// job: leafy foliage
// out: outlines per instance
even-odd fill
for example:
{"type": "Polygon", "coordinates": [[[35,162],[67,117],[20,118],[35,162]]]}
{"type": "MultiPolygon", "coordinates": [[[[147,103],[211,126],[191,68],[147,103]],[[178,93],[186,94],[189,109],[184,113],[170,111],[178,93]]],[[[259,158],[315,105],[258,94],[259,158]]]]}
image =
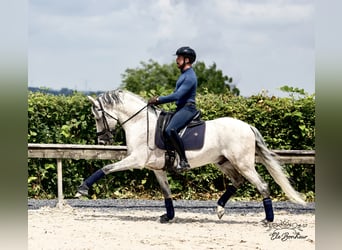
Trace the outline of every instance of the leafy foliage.
{"type": "MultiPolygon", "coordinates": [[[[289,92],[289,97],[283,98],[271,97],[263,93],[247,98],[236,95],[228,91],[217,94],[211,93],[205,88],[197,97],[198,108],[202,111],[202,119],[209,120],[225,116],[231,116],[242,120],[258,128],[264,137],[266,142],[271,149],[315,149],[315,99],[313,95],[308,95],[303,91],[289,87],[284,87],[284,91],[289,92]]],[[[69,96],[58,96],[37,92],[28,92],[28,143],[95,144],[95,122],[90,110],[90,104],[85,95],[77,92],[69,96]]],[[[93,198],[114,198],[145,197],[158,199],[162,197],[159,186],[153,173],[147,169],[120,172],[107,176],[92,186],[90,192],[93,198]]],[[[214,165],[207,165],[179,175],[170,175],[169,180],[174,197],[186,199],[204,199],[217,198],[225,189],[229,181],[214,165]]],[[[55,159],[28,159],[28,196],[35,198],[52,198],[57,196],[57,179],[55,159]]],[[[63,160],[63,183],[65,197],[72,197],[83,180],[98,169],[113,161],[88,160],[63,160]]],[[[314,196],[315,184],[315,167],[310,165],[286,165],[285,167],[296,189],[301,192],[306,193],[311,200],[314,196]]],[[[273,196],[282,199],[284,195],[273,181],[264,166],[257,164],[257,170],[269,184],[273,196]]],[[[238,190],[237,198],[245,197],[255,199],[261,198],[254,187],[247,182],[238,190]]],[[[140,95],[147,99],[151,96],[170,93],[167,86],[148,90],[141,90],[140,95]]],[[[122,131],[116,135],[115,141],[122,145],[125,139],[122,131]]],[[[165,104],[161,107],[167,110],[174,108],[173,104],[165,104]]]]}
{"type": "MultiPolygon", "coordinates": [[[[123,87],[130,91],[138,94],[144,91],[148,92],[154,90],[158,92],[165,91],[168,93],[172,92],[175,87],[175,85],[180,73],[175,63],[165,64],[161,65],[155,61],[149,59],[148,63],[144,62],[141,62],[141,68],[127,69],[123,75],[123,87]]],[[[199,62],[194,63],[193,68],[196,73],[198,80],[198,93],[203,93],[209,89],[211,93],[217,94],[221,93],[230,92],[236,95],[239,95],[240,91],[231,84],[233,79],[223,74],[222,70],[217,69],[215,62],[211,66],[207,67],[204,62],[199,62]]]]}

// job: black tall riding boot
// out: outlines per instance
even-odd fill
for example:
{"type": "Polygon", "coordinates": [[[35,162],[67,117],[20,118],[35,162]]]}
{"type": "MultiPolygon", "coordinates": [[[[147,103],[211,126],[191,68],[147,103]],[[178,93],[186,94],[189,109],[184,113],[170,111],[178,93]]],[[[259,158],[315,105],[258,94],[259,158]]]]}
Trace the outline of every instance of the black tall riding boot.
{"type": "Polygon", "coordinates": [[[180,161],[178,167],[177,165],[177,170],[182,171],[190,168],[190,166],[187,160],[185,153],[184,145],[183,142],[176,131],[175,130],[171,130],[171,136],[172,137],[168,138],[174,148],[178,154],[180,158],[180,161]]]}

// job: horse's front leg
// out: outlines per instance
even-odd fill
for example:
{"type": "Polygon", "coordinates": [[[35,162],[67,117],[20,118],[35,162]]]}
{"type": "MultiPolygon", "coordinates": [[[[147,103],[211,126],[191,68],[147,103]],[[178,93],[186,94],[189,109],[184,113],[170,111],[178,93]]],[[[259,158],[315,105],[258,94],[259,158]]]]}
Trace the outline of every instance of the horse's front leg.
{"type": "Polygon", "coordinates": [[[160,170],[154,170],[156,177],[161,188],[162,192],[164,196],[165,206],[166,210],[166,214],[164,214],[161,216],[160,217],[160,222],[162,223],[166,223],[170,221],[174,218],[175,212],[174,214],[174,209],[173,205],[172,196],[169,184],[167,179],[167,175],[166,171],[160,170]]]}
{"type": "Polygon", "coordinates": [[[137,158],[132,155],[131,155],[118,162],[111,164],[105,166],[95,172],[84,181],[79,187],[75,196],[76,197],[84,196],[88,196],[88,191],[91,186],[106,175],[110,173],[136,168],[139,169],[143,168],[140,163],[136,160],[137,158]]]}

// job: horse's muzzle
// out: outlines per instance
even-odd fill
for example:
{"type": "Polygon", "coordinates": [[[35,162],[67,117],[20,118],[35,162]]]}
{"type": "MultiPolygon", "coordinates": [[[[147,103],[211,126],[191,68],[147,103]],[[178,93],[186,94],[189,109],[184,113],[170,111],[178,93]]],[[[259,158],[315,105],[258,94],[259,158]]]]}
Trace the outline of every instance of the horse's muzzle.
{"type": "Polygon", "coordinates": [[[103,140],[98,139],[98,144],[101,145],[105,145],[109,142],[107,142],[103,140]]]}
{"type": "Polygon", "coordinates": [[[97,136],[97,143],[100,145],[108,145],[113,143],[114,141],[113,136],[111,132],[107,132],[103,133],[98,133],[97,136]]]}

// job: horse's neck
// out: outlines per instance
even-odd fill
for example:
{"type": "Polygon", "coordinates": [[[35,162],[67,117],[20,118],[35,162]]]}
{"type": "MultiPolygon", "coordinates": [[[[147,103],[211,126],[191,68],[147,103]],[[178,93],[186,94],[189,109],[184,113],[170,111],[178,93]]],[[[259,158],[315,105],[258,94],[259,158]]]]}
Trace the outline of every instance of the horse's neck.
{"type": "Polygon", "coordinates": [[[135,97],[130,95],[126,93],[124,97],[124,99],[122,103],[118,108],[120,112],[120,116],[122,117],[121,122],[124,122],[124,120],[128,119],[133,116],[140,110],[144,107],[144,103],[140,100],[135,97]]]}
{"type": "Polygon", "coordinates": [[[124,120],[120,121],[121,123],[126,122],[122,125],[125,132],[127,145],[129,148],[136,147],[139,145],[142,146],[154,141],[154,136],[156,125],[157,120],[159,113],[152,110],[148,107],[144,109],[144,106],[132,108],[131,107],[125,116],[124,120]],[[139,112],[135,117],[134,115],[138,112],[139,112]],[[134,117],[130,119],[133,115],[134,117]]]}
{"type": "Polygon", "coordinates": [[[160,112],[157,110],[155,111],[149,108],[145,103],[133,96],[129,96],[129,98],[126,98],[120,108],[120,122],[128,125],[124,127],[127,128],[134,123],[136,128],[136,124],[139,123],[142,127],[146,127],[146,124],[148,120],[152,125],[152,122],[156,122],[158,116],[160,112]]]}

